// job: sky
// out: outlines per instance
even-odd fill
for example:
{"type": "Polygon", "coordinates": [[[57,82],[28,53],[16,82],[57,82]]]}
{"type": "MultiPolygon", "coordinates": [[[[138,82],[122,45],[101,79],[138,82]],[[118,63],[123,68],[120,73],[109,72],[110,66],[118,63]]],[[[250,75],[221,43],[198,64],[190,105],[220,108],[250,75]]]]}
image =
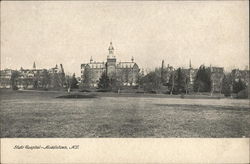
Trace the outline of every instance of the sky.
{"type": "Polygon", "coordinates": [[[146,1],[142,2],[136,1],[97,1],[93,2],[87,1],[73,1],[69,2],[61,1],[40,1],[36,2],[32,1],[5,1],[1,3],[1,69],[8,68],[14,69],[27,68],[31,68],[35,60],[37,68],[50,68],[58,64],[62,63],[66,73],[76,73],[79,77],[80,73],[80,64],[89,62],[91,55],[94,61],[105,61],[107,57],[109,44],[111,40],[115,49],[116,61],[131,61],[132,55],[139,67],[147,70],[151,70],[161,65],[161,61],[164,60],[166,65],[169,64],[175,67],[188,67],[190,59],[193,67],[199,67],[201,64],[224,67],[228,70],[235,68],[245,69],[249,64],[249,1],[243,1],[146,1]]]}

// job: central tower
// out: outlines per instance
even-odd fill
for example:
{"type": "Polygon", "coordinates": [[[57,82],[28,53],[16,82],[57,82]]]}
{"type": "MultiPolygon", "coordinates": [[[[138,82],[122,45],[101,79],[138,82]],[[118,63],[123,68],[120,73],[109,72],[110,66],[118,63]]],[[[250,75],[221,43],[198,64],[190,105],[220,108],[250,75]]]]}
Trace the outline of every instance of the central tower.
{"type": "Polygon", "coordinates": [[[111,41],[108,49],[109,52],[108,57],[109,58],[115,58],[114,53],[114,48],[112,44],[112,43],[111,41]]]}
{"type": "Polygon", "coordinates": [[[114,48],[113,46],[111,41],[108,49],[109,53],[107,57],[107,66],[106,64],[107,68],[107,73],[110,78],[115,75],[116,71],[116,57],[114,55],[114,48]]]}

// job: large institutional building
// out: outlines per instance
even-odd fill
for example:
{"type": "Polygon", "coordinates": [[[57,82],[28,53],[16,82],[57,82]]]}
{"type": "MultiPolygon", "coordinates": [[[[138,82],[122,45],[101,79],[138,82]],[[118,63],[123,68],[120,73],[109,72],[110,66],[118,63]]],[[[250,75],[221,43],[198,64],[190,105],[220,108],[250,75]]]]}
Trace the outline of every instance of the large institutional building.
{"type": "Polygon", "coordinates": [[[5,69],[0,71],[0,88],[11,88],[11,77],[14,71],[18,74],[17,75],[15,82],[17,87],[20,88],[26,89],[33,88],[39,88],[43,87],[44,88],[48,88],[63,87],[64,83],[65,76],[64,71],[62,64],[61,63],[59,68],[57,64],[56,66],[49,69],[40,69],[36,68],[36,65],[34,61],[33,67],[30,69],[24,69],[22,66],[19,70],[5,69]],[[47,73],[48,78],[48,82],[45,83],[44,80],[47,73]],[[46,86],[43,85],[47,84],[46,85],[46,86]]]}
{"type": "MultiPolygon", "coordinates": [[[[108,50],[107,58],[105,62],[99,62],[93,61],[92,56],[89,63],[81,64],[81,78],[77,81],[81,81],[80,85],[88,87],[97,87],[100,79],[103,74],[107,75],[111,81],[111,82],[115,81],[115,86],[134,86],[138,85],[138,78],[144,76],[143,71],[140,72],[138,65],[134,62],[134,58],[132,56],[131,61],[125,62],[118,62],[114,52],[114,48],[111,41],[108,50]]],[[[61,88],[66,87],[66,79],[64,71],[62,64],[56,66],[49,69],[38,69],[34,61],[33,67],[29,69],[25,69],[21,67],[20,70],[16,70],[8,69],[0,70],[0,88],[10,88],[14,86],[14,82],[16,87],[25,89],[34,88],[61,88]]],[[[212,67],[210,64],[209,71],[210,69],[211,87],[211,92],[221,92],[223,79],[226,74],[223,67],[212,67]]],[[[161,83],[165,86],[169,86],[171,82],[171,76],[176,73],[176,69],[169,65],[165,66],[162,60],[162,66],[160,70],[161,83]]],[[[189,68],[182,68],[182,70],[185,75],[187,86],[189,91],[193,91],[194,87],[194,82],[197,75],[198,69],[193,68],[190,60],[189,68]]],[[[244,82],[248,87],[249,83],[249,69],[243,70],[235,69],[231,71],[230,75],[232,79],[232,84],[240,80],[244,82]]]]}
{"type": "Polygon", "coordinates": [[[81,64],[81,81],[84,83],[86,80],[86,78],[89,78],[89,82],[92,87],[96,87],[102,74],[107,72],[108,77],[111,78],[115,78],[123,84],[121,85],[129,86],[133,86],[137,84],[138,77],[140,69],[139,69],[138,65],[134,62],[134,58],[132,56],[131,61],[127,62],[118,62],[114,53],[114,48],[112,44],[112,42],[111,41],[108,50],[107,61],[105,62],[99,62],[93,61],[93,60],[91,56],[90,62],[85,64],[81,64]]]}

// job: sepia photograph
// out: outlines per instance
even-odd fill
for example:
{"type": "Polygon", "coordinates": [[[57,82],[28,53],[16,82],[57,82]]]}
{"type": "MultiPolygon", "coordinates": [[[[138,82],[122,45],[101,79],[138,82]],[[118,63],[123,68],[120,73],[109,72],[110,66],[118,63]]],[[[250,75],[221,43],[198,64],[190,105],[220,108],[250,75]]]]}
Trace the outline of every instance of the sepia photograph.
{"type": "Polygon", "coordinates": [[[1,1],[1,32],[0,89],[0,130],[1,164],[54,163],[209,163],[249,163],[250,114],[249,59],[249,0],[231,1],[198,1],[194,0],[174,1],[98,1],[48,1],[1,1]]]}
{"type": "Polygon", "coordinates": [[[48,1],[1,1],[1,49],[0,72],[0,130],[1,164],[52,163],[192,163],[249,163],[250,114],[249,61],[249,0],[231,1],[117,1],[48,1]]]}
{"type": "Polygon", "coordinates": [[[143,138],[250,138],[249,69],[249,1],[242,1],[1,1],[1,61],[0,74],[1,138],[35,138],[39,139],[44,138],[143,138]]]}

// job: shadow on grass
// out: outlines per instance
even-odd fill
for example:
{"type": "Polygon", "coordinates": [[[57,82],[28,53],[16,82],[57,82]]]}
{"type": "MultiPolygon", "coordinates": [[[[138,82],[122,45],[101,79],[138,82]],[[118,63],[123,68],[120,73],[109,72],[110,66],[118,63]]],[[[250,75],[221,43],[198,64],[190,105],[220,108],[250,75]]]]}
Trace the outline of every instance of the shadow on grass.
{"type": "Polygon", "coordinates": [[[155,104],[153,105],[159,106],[172,107],[176,107],[176,109],[187,110],[195,111],[198,110],[223,110],[240,111],[244,111],[249,112],[250,110],[250,108],[246,107],[240,107],[224,106],[207,105],[202,105],[198,104],[200,105],[188,104],[155,104]]]}
{"type": "Polygon", "coordinates": [[[67,94],[69,95],[64,95],[56,97],[57,98],[71,98],[75,99],[90,98],[94,98],[98,97],[94,94],[88,94],[84,95],[80,94],[67,94]]]}

